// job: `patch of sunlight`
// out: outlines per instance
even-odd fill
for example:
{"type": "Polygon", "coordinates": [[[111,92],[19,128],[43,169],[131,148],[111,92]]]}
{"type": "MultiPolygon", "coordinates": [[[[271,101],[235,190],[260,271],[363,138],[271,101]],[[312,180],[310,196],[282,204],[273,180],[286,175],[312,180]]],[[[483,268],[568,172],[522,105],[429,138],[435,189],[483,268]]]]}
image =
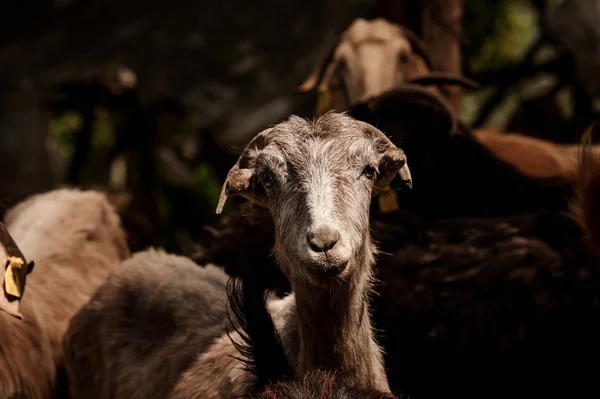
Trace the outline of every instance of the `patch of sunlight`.
{"type": "Polygon", "coordinates": [[[474,92],[464,93],[461,105],[461,119],[469,125],[473,123],[480,110],[481,107],[494,92],[493,88],[483,88],[485,89],[478,90],[474,92]]]}
{"type": "Polygon", "coordinates": [[[48,126],[50,134],[54,135],[57,140],[57,142],[62,153],[66,158],[70,158],[72,156],[74,147],[74,133],[80,129],[83,123],[82,117],[79,113],[70,111],[64,113],[61,115],[51,119],[48,126]]]}
{"type": "Polygon", "coordinates": [[[123,190],[125,189],[127,180],[127,161],[125,155],[119,155],[112,163],[110,167],[110,172],[109,183],[112,188],[123,190]]]}
{"type": "Polygon", "coordinates": [[[536,19],[535,11],[525,0],[507,0],[498,10],[497,16],[494,21],[493,34],[485,38],[483,45],[479,53],[470,60],[472,70],[475,72],[491,68],[495,69],[512,65],[518,62],[539,34],[536,19]]]}
{"type": "Polygon", "coordinates": [[[112,147],[116,142],[115,131],[112,119],[108,111],[102,108],[97,108],[94,113],[95,116],[92,128],[92,141],[91,146],[95,149],[112,147]]]}

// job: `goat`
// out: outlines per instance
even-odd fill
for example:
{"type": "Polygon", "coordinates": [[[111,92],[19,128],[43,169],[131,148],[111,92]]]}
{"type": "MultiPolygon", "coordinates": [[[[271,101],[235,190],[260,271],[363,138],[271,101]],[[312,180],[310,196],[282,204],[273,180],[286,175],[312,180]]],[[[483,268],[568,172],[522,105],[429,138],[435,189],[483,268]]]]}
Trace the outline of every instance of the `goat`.
{"type": "MultiPolygon", "coordinates": [[[[0,397],[5,398],[21,397],[46,399],[52,397],[59,390],[64,389],[60,380],[63,355],[60,343],[69,320],[89,298],[107,276],[129,253],[119,220],[104,196],[96,192],[61,189],[30,197],[9,210],[5,219],[8,230],[28,259],[35,261],[35,269],[28,276],[16,315],[13,301],[12,309],[0,306],[5,311],[0,313],[0,397]]],[[[5,250],[0,252],[0,262],[5,263],[8,256],[14,256],[15,250],[5,245],[5,250]]],[[[5,292],[4,299],[10,298],[5,292]]]]}
{"type": "MultiPolygon", "coordinates": [[[[424,45],[418,37],[408,29],[379,18],[369,21],[359,18],[342,34],[338,42],[304,82],[298,88],[298,92],[308,92],[318,88],[320,96],[330,96],[331,98],[320,98],[316,114],[320,115],[329,110],[344,111],[355,104],[376,97],[405,83],[426,84],[455,84],[468,88],[477,88],[476,83],[468,79],[439,72],[433,74],[430,58],[424,45]]],[[[431,91],[440,94],[435,86],[431,91]]]]}
{"type": "MultiPolygon", "coordinates": [[[[216,228],[219,232],[218,236],[211,236],[202,242],[202,249],[191,256],[199,263],[214,263],[224,267],[225,271],[231,275],[245,275],[260,266],[269,282],[269,288],[277,288],[280,294],[290,290],[289,282],[269,256],[274,243],[275,230],[271,216],[266,209],[253,207],[251,202],[241,203],[240,208],[228,212],[219,222],[216,228]],[[243,250],[244,256],[238,255],[243,250]]],[[[420,144],[428,141],[423,132],[435,135],[448,136],[458,128],[458,124],[447,101],[442,97],[426,90],[418,85],[406,84],[395,90],[393,114],[401,124],[400,129],[396,129],[395,135],[389,138],[398,142],[397,136],[408,136],[420,144]]],[[[366,107],[369,102],[350,109],[356,118],[373,123],[377,123],[377,117],[369,118],[378,111],[367,108],[363,112],[362,107],[366,107]]],[[[426,183],[422,182],[417,187],[418,191],[426,183]]],[[[435,205],[441,208],[445,205],[441,203],[435,205]]],[[[382,217],[376,211],[374,217],[382,217]]],[[[415,156],[421,156],[420,152],[415,152],[415,156]]],[[[413,140],[407,144],[415,145],[413,140]]],[[[442,168],[439,163],[433,165],[442,168]]],[[[396,186],[396,180],[391,185],[396,186]]],[[[388,218],[386,213],[382,218],[388,218]]]]}
{"type": "MultiPolygon", "coordinates": [[[[368,302],[375,248],[370,239],[368,217],[370,200],[397,176],[409,185],[411,180],[404,153],[377,129],[342,114],[329,113],[312,122],[294,117],[260,133],[250,142],[227,176],[216,212],[221,211],[227,196],[242,196],[268,209],[275,220],[275,255],[283,272],[290,281],[293,293],[282,299],[271,301],[269,305],[294,371],[300,375],[312,370],[337,371],[340,384],[389,392],[382,355],[371,330],[368,302]]],[[[202,330],[223,331],[228,325],[224,320],[223,302],[210,297],[218,295],[200,287],[203,271],[185,271],[181,261],[170,260],[156,252],[135,256],[114,273],[73,320],[64,341],[72,397],[140,397],[205,398],[228,397],[244,393],[246,374],[234,358],[237,335],[210,336],[214,341],[208,347],[193,334],[206,335],[202,330]],[[165,327],[142,339],[147,329],[160,321],[165,327]],[[147,384],[150,375],[160,384],[147,384]],[[84,363],[91,371],[82,371],[84,363]]],[[[220,285],[226,277],[223,272],[220,285]]]]}

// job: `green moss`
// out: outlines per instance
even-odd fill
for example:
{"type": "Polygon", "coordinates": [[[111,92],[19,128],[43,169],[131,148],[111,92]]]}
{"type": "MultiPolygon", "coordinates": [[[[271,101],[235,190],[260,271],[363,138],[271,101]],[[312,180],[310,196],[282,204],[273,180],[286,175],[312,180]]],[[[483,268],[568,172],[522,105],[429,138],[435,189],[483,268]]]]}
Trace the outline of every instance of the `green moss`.
{"type": "Polygon", "coordinates": [[[109,113],[102,109],[98,109],[95,113],[94,123],[92,129],[92,149],[105,148],[109,148],[113,146],[115,142],[115,134],[113,121],[109,113]]]}

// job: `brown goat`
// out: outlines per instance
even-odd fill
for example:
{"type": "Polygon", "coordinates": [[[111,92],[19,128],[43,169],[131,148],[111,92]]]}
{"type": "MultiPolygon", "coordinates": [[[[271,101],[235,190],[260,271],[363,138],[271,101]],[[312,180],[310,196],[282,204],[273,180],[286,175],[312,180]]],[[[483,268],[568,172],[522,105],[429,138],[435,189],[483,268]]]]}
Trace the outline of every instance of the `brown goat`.
{"type": "MultiPolygon", "coordinates": [[[[275,255],[282,270],[291,283],[293,293],[284,299],[271,302],[271,312],[279,329],[290,361],[299,375],[318,369],[339,371],[341,381],[360,388],[373,388],[383,392],[389,392],[381,351],[374,339],[370,321],[368,299],[376,250],[369,233],[369,205],[371,196],[383,190],[396,175],[411,186],[411,180],[404,154],[378,129],[341,114],[329,113],[311,123],[295,117],[256,136],[246,148],[228,175],[217,209],[219,213],[227,196],[239,195],[269,209],[275,223],[275,255]]],[[[225,353],[234,351],[225,339],[219,341],[184,374],[175,389],[175,398],[198,398],[211,397],[211,390],[227,389],[234,375],[240,376],[233,361],[217,361],[225,353]],[[207,389],[208,381],[217,384],[217,376],[230,375],[226,382],[207,389]],[[212,376],[201,379],[197,376],[212,376]]]]}
{"type": "MultiPolygon", "coordinates": [[[[464,78],[440,73],[431,74],[431,60],[421,40],[410,30],[380,18],[369,21],[359,18],[344,32],[330,53],[299,87],[299,92],[307,92],[317,88],[320,95],[318,107],[316,114],[320,115],[329,110],[344,111],[354,104],[365,101],[408,82],[423,84],[456,84],[470,88],[476,87],[476,83],[464,78]]],[[[434,87],[428,90],[439,94],[438,89],[434,87]]]]}
{"type": "MultiPolygon", "coordinates": [[[[275,221],[275,255],[283,272],[291,282],[293,294],[270,303],[270,310],[294,370],[300,375],[319,369],[336,372],[340,383],[359,388],[372,388],[382,392],[389,392],[382,354],[373,336],[369,314],[369,294],[376,250],[369,233],[369,207],[372,196],[380,192],[396,176],[410,184],[410,176],[404,154],[380,130],[341,114],[330,113],[312,122],[294,117],[260,133],[250,142],[228,175],[218,207],[219,212],[227,196],[240,195],[269,209],[275,221]]],[[[67,369],[73,398],[230,398],[244,393],[251,377],[242,367],[233,341],[241,339],[238,334],[225,335],[225,273],[192,266],[190,261],[154,252],[147,252],[135,256],[114,273],[73,320],[65,339],[67,369]]]]}
{"type": "MultiPolygon", "coordinates": [[[[475,129],[473,133],[477,141],[490,151],[497,159],[516,168],[523,175],[536,179],[549,179],[575,182],[580,178],[579,156],[581,146],[577,144],[559,144],[547,140],[525,136],[515,133],[508,133],[493,129],[475,129]]],[[[600,152],[600,146],[592,146],[587,150],[597,156],[600,152]]]]}
{"type": "MultiPolygon", "coordinates": [[[[17,398],[46,399],[53,396],[56,388],[57,368],[62,362],[63,354],[60,344],[70,319],[89,298],[109,274],[129,253],[120,221],[104,196],[95,192],[61,189],[31,197],[16,206],[8,212],[5,219],[8,230],[28,260],[35,260],[35,270],[27,276],[26,288],[20,304],[22,320],[0,311],[0,398],[17,398]]],[[[0,261],[6,263],[6,251],[1,251],[3,257],[0,261]]]]}

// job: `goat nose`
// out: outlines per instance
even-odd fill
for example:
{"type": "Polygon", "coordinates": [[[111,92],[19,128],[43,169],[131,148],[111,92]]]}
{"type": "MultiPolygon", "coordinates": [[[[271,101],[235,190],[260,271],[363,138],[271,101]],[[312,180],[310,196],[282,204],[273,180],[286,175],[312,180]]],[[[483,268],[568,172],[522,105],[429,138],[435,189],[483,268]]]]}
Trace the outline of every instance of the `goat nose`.
{"type": "Polygon", "coordinates": [[[307,236],[308,241],[312,249],[317,252],[325,252],[333,248],[338,241],[340,237],[339,231],[335,229],[328,226],[322,226],[315,229],[310,229],[307,236]]]}

